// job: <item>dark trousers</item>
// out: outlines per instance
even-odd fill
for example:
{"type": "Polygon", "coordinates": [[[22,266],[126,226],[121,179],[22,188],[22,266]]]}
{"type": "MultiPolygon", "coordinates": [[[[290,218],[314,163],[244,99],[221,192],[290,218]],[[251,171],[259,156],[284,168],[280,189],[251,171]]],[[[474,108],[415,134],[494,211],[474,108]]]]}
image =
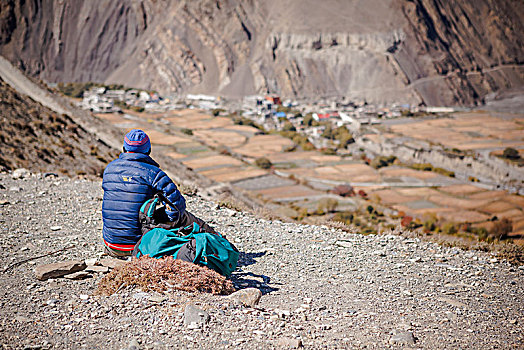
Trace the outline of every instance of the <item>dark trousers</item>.
{"type": "MultiPolygon", "coordinates": [[[[176,225],[173,225],[173,228],[177,228],[184,227],[191,225],[194,223],[198,224],[200,228],[200,232],[208,232],[214,234],[219,234],[214,228],[209,225],[203,220],[197,217],[193,214],[186,210],[176,225]]],[[[111,248],[106,246],[105,249],[105,253],[110,256],[116,258],[124,258],[132,255],[132,251],[122,251],[111,248]]]]}
{"type": "Polygon", "coordinates": [[[216,234],[218,233],[214,228],[209,225],[203,220],[197,217],[193,214],[186,210],[184,214],[181,218],[176,226],[177,227],[184,227],[194,224],[192,223],[197,223],[200,227],[200,232],[206,232],[216,234]]]}

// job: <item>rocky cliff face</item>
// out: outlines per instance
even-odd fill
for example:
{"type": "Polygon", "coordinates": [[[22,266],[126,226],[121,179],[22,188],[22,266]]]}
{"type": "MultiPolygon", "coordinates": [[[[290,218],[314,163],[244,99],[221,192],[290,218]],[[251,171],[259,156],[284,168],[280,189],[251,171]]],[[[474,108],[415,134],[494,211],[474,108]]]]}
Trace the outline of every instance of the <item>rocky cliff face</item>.
{"type": "Polygon", "coordinates": [[[236,96],[256,93],[277,92],[290,97],[344,96],[375,102],[399,102],[456,105],[470,105],[480,102],[487,93],[522,86],[524,81],[522,23],[524,5],[518,1],[479,0],[474,2],[417,0],[411,1],[390,0],[316,1],[311,0],[259,1],[158,1],[150,0],[79,2],[47,1],[22,2],[11,0],[2,2],[0,10],[0,53],[30,74],[52,81],[96,81],[116,83],[168,92],[200,92],[236,96]]]}

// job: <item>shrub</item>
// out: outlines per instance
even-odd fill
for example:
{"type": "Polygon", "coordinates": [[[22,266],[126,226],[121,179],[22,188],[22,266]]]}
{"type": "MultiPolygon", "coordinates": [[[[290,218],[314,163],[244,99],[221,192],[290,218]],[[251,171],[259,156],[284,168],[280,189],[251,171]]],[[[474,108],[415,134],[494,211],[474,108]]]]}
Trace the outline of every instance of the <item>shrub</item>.
{"type": "Polygon", "coordinates": [[[433,170],[433,166],[429,163],[414,163],[416,164],[412,164],[411,167],[416,170],[425,171],[431,171],[433,170]]]}
{"type": "Polygon", "coordinates": [[[336,155],[336,150],[331,148],[325,148],[321,150],[321,153],[325,155],[336,155]]]}
{"type": "Polygon", "coordinates": [[[102,278],[97,287],[95,294],[102,295],[111,295],[124,286],[135,287],[139,287],[145,291],[154,291],[161,292],[171,288],[191,292],[205,292],[215,294],[230,294],[235,290],[231,281],[209,268],[176,259],[169,256],[160,259],[156,259],[145,256],[123,264],[102,278]]]}
{"type": "Polygon", "coordinates": [[[320,200],[318,204],[318,211],[333,212],[338,206],[338,201],[332,198],[324,198],[320,200]]]}
{"type": "Polygon", "coordinates": [[[308,139],[306,135],[303,135],[295,131],[294,131],[288,130],[290,131],[281,131],[279,134],[284,137],[291,139],[295,144],[300,146],[303,150],[311,150],[315,149],[315,148],[308,139]]]}
{"type": "Polygon", "coordinates": [[[442,232],[446,234],[450,234],[451,235],[457,233],[457,229],[453,223],[447,223],[442,226],[442,232]]]}
{"type": "Polygon", "coordinates": [[[193,131],[190,129],[186,128],[182,128],[181,131],[183,133],[187,135],[193,136],[191,135],[193,135],[193,131]]]}
{"type": "Polygon", "coordinates": [[[312,113],[308,113],[303,119],[303,125],[308,126],[312,126],[314,121],[313,116],[312,118],[312,113]]]}
{"type": "Polygon", "coordinates": [[[416,170],[425,171],[431,171],[450,177],[455,177],[455,173],[453,171],[449,171],[445,169],[436,167],[433,167],[433,165],[429,163],[416,163],[409,166],[412,168],[416,170]]]}
{"type": "Polygon", "coordinates": [[[197,194],[198,192],[198,187],[194,184],[184,184],[180,183],[178,187],[179,191],[185,195],[189,196],[193,196],[197,194]]]}
{"type": "Polygon", "coordinates": [[[221,112],[225,111],[222,109],[213,109],[212,111],[212,115],[215,116],[219,116],[221,112]]]}
{"type": "Polygon", "coordinates": [[[233,115],[232,117],[233,119],[233,123],[237,125],[245,125],[254,127],[260,130],[265,132],[264,128],[250,119],[247,118],[242,116],[237,116],[233,115]]]}
{"type": "Polygon", "coordinates": [[[445,169],[436,167],[438,168],[433,168],[433,171],[439,174],[450,177],[455,177],[455,173],[453,171],[449,171],[445,169]]]}
{"type": "Polygon", "coordinates": [[[371,161],[370,166],[376,169],[389,166],[391,164],[397,159],[396,156],[380,156],[375,158],[371,161]]]}
{"type": "Polygon", "coordinates": [[[414,219],[410,216],[404,216],[401,220],[401,226],[404,227],[409,227],[413,220],[414,219]]]}
{"type": "Polygon", "coordinates": [[[270,160],[265,157],[260,157],[255,160],[256,167],[257,166],[263,169],[268,169],[272,167],[272,164],[270,160]]]}
{"type": "Polygon", "coordinates": [[[143,107],[136,106],[132,106],[131,109],[132,110],[139,113],[144,112],[145,108],[143,107]]]}
{"type": "Polygon", "coordinates": [[[296,129],[291,122],[287,121],[285,122],[284,123],[284,124],[282,128],[283,131],[296,131],[296,129]]]}
{"type": "Polygon", "coordinates": [[[501,219],[503,220],[498,220],[494,222],[493,228],[491,229],[490,234],[494,239],[501,240],[505,238],[507,238],[507,236],[513,229],[511,220],[510,220],[506,218],[501,219]]]}
{"type": "Polygon", "coordinates": [[[116,106],[122,109],[128,109],[129,107],[124,101],[116,100],[113,101],[113,102],[115,106],[116,106]]]}
{"type": "Polygon", "coordinates": [[[338,212],[334,215],[333,220],[337,221],[342,222],[348,225],[352,223],[354,218],[354,214],[352,212],[344,211],[342,212],[338,212]]]}
{"type": "Polygon", "coordinates": [[[288,113],[292,110],[290,109],[292,108],[281,105],[279,105],[276,110],[277,112],[281,112],[288,113]]]}
{"type": "Polygon", "coordinates": [[[504,149],[502,156],[504,158],[512,160],[515,160],[520,158],[520,154],[519,153],[516,149],[509,147],[508,147],[504,149]]]}
{"type": "Polygon", "coordinates": [[[245,204],[234,197],[233,197],[229,191],[225,191],[227,192],[221,194],[219,199],[217,205],[220,208],[226,208],[240,212],[246,211],[250,210],[249,209],[245,204]]]}
{"type": "Polygon", "coordinates": [[[431,232],[435,230],[437,226],[435,220],[431,219],[429,219],[425,221],[423,225],[426,232],[431,232]]]}

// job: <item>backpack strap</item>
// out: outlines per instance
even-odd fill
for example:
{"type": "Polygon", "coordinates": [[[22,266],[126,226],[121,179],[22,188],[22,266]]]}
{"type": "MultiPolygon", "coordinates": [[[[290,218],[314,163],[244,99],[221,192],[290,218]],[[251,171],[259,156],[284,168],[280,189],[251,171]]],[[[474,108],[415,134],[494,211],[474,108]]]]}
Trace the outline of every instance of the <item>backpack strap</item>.
{"type": "Polygon", "coordinates": [[[181,218],[181,214],[178,208],[161,192],[157,192],[155,195],[167,204],[175,211],[178,213],[177,221],[175,223],[174,221],[174,226],[177,226],[181,218]]]}

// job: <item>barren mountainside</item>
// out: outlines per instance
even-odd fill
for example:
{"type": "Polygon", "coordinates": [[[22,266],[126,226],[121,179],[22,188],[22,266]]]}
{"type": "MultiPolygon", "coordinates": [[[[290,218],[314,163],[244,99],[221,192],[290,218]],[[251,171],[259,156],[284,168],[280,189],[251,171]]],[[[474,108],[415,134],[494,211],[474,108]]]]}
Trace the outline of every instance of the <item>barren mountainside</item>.
{"type": "Polygon", "coordinates": [[[425,103],[429,105],[471,105],[480,103],[488,93],[521,88],[524,81],[524,41],[523,34],[524,2],[509,0],[482,0],[471,2],[452,0],[389,0],[315,1],[311,0],[259,1],[108,1],[86,2],[40,1],[3,1],[0,6],[0,53],[29,74],[50,81],[97,81],[158,90],[163,93],[178,92],[214,93],[229,96],[274,92],[290,97],[346,96],[352,99],[377,103],[388,102],[425,103]]]}
{"type": "Polygon", "coordinates": [[[0,141],[2,148],[0,155],[0,171],[13,170],[17,168],[26,168],[32,171],[47,172],[70,175],[100,175],[106,164],[117,154],[114,150],[94,135],[75,122],[72,118],[66,115],[56,113],[36,102],[30,98],[19,93],[0,78],[0,108],[2,112],[2,117],[0,125],[0,141]]]}

